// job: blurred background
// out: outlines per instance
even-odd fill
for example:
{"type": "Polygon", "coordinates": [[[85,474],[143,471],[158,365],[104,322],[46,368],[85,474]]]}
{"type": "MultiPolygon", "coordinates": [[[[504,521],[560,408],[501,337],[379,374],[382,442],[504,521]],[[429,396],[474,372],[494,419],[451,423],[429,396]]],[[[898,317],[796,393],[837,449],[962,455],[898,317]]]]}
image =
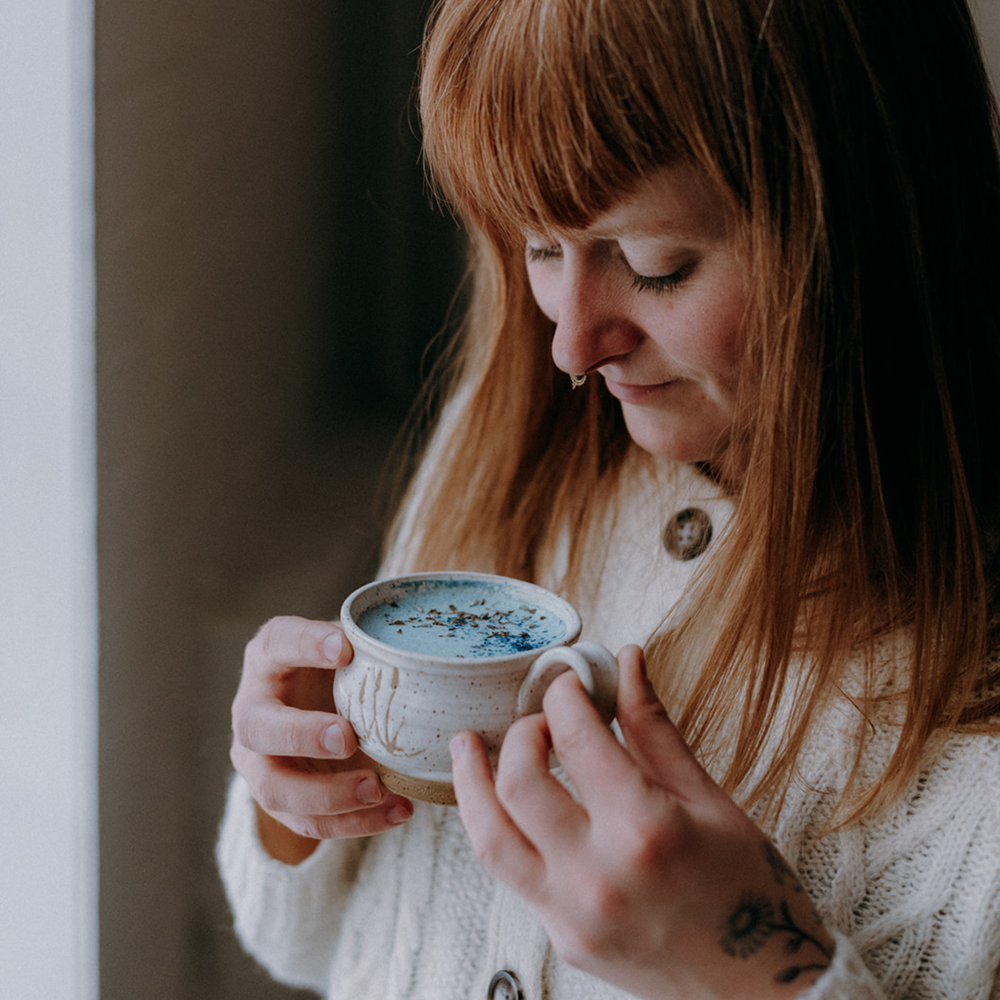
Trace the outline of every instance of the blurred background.
{"type": "MultiPolygon", "coordinates": [[[[332,618],[344,596],[374,572],[385,511],[380,485],[386,455],[431,359],[462,269],[456,224],[431,208],[422,175],[411,94],[426,3],[412,0],[256,0],[238,5],[202,0],[145,5],[117,0],[35,0],[0,9],[0,416],[0,679],[0,996],[14,1000],[273,1000],[304,995],[272,984],[236,944],[214,864],[213,847],[228,776],[229,712],[244,643],[265,619],[280,612],[332,618]]],[[[1000,0],[977,0],[986,49],[1000,67],[1000,0]]]]}
{"type": "Polygon", "coordinates": [[[383,519],[379,483],[384,457],[420,383],[424,352],[443,323],[460,273],[456,225],[432,210],[423,180],[411,95],[426,4],[410,0],[259,0],[239,5],[199,0],[144,4],[99,0],[95,4],[96,388],[100,650],[100,981],[102,997],[189,1000],[286,997],[245,958],[234,941],[211,854],[228,773],[229,711],[245,642],[266,618],[279,613],[335,618],[343,597],[374,574],[383,519]]]}

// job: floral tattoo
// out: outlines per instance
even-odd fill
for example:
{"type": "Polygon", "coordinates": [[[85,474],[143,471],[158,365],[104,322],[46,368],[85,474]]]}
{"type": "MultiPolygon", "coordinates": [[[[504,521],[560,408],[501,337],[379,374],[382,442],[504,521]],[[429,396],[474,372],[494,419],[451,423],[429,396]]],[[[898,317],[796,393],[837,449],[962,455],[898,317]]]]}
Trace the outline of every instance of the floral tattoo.
{"type": "MultiPolygon", "coordinates": [[[[780,971],[775,978],[776,983],[789,983],[808,972],[825,970],[832,958],[832,950],[796,923],[784,899],[779,900],[776,905],[763,894],[744,893],[725,923],[720,941],[721,948],[730,956],[745,959],[755,954],[775,935],[785,935],[783,950],[788,956],[798,956],[804,946],[811,946],[822,956],[821,960],[792,965],[780,971]]],[[[795,892],[800,893],[804,891],[791,869],[770,843],[764,845],[764,853],[778,886],[783,887],[790,884],[795,892]]]]}
{"type": "Polygon", "coordinates": [[[729,917],[721,942],[724,951],[732,957],[748,958],[757,952],[769,938],[775,929],[773,906],[766,897],[749,894],[744,894],[735,910],[729,917]]]}
{"type": "Polygon", "coordinates": [[[765,841],[762,847],[765,858],[771,870],[777,885],[783,887],[790,883],[795,892],[800,893],[804,891],[796,875],[790,866],[780,853],[770,841],[765,841]]]}

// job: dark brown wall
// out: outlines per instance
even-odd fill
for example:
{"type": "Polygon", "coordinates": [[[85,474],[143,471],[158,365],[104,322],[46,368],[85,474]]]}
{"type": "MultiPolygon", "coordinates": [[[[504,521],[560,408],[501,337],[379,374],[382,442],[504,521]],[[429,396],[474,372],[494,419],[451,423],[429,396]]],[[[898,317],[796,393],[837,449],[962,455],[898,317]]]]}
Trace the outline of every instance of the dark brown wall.
{"type": "Polygon", "coordinates": [[[429,212],[407,110],[422,16],[421,3],[270,0],[238,5],[189,0],[166,5],[99,0],[96,5],[96,186],[97,211],[100,665],[101,997],[196,1000],[287,996],[244,958],[233,941],[211,854],[228,771],[228,713],[243,644],[263,619],[279,612],[333,617],[346,593],[373,572],[379,529],[372,502],[381,458],[418,382],[420,353],[442,321],[455,274],[455,225],[429,212]]]}

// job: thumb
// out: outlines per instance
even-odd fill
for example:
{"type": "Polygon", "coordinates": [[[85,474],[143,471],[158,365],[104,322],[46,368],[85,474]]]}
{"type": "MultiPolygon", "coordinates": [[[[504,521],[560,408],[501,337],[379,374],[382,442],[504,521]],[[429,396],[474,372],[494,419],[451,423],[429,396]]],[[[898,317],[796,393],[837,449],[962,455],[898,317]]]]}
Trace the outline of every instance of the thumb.
{"type": "Polygon", "coordinates": [[[704,795],[708,787],[717,788],[690,750],[669,717],[647,676],[643,651],[637,645],[628,645],[619,652],[619,688],[617,720],[629,752],[647,778],[682,798],[698,798],[704,795]]]}

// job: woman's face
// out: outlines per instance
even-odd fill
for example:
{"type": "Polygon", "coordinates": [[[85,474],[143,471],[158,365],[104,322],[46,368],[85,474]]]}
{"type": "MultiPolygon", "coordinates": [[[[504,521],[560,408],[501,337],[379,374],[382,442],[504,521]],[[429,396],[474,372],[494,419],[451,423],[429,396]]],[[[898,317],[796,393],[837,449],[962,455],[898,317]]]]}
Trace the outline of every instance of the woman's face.
{"type": "Polygon", "coordinates": [[[736,390],[740,332],[747,296],[747,270],[737,251],[732,225],[722,202],[692,167],[682,165],[662,169],[584,229],[530,235],[527,240],[527,268],[533,294],[542,312],[557,325],[551,350],[556,365],[565,372],[598,374],[621,404],[628,430],[635,443],[654,454],[682,461],[710,463],[722,478],[739,477],[742,464],[729,453],[736,390]]]}

